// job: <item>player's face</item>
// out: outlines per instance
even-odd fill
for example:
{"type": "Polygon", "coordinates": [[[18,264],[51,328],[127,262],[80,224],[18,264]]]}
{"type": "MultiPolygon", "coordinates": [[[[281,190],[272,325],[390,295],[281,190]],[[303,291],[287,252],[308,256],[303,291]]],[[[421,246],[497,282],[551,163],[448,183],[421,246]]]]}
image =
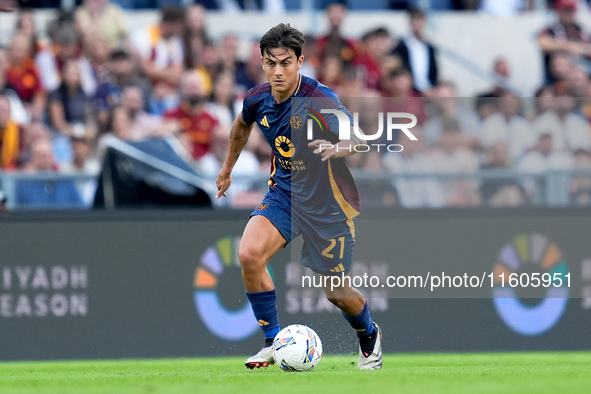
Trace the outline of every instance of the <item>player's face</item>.
{"type": "Polygon", "coordinates": [[[262,58],[263,68],[266,78],[271,85],[274,92],[281,93],[291,93],[295,90],[298,77],[298,72],[303,62],[304,57],[297,58],[295,52],[291,49],[279,48],[271,49],[271,57],[266,52],[262,58]]]}

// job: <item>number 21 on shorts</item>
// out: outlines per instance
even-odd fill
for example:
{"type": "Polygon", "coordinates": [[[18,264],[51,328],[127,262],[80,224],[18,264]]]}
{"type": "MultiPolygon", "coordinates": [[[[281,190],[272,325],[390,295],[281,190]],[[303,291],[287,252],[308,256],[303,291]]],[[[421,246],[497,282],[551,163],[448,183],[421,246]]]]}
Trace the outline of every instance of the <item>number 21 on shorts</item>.
{"type": "Polygon", "coordinates": [[[345,241],[345,237],[343,236],[338,238],[334,238],[328,239],[326,241],[330,243],[328,247],[327,247],[322,251],[322,255],[328,258],[334,258],[334,254],[330,252],[335,248],[335,247],[338,242],[340,244],[340,248],[339,259],[342,259],[344,256],[345,241]]]}

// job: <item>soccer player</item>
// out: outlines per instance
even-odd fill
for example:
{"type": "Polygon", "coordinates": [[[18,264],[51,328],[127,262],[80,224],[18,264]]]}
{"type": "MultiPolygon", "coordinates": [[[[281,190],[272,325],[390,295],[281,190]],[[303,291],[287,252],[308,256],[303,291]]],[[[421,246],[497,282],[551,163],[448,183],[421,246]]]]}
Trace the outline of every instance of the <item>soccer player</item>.
{"type": "MultiPolygon", "coordinates": [[[[337,135],[339,120],[336,116],[324,116],[328,129],[312,141],[307,140],[306,122],[308,107],[294,108],[294,103],[309,100],[316,109],[337,109],[348,115],[349,124],[353,124],[351,115],[332,90],[315,80],[298,74],[305,58],[301,55],[305,39],[301,32],[287,24],[279,24],[268,31],[260,40],[262,66],[268,82],[252,88],[245,97],[242,111],[233,124],[226,159],[217,177],[217,198],[224,196],[231,183],[231,172],[248,139],[254,123],[258,124],[273,151],[272,168],[268,194],[252,214],[243,234],[239,248],[239,257],[244,285],[255,316],[265,336],[265,345],[261,351],[246,360],[245,365],[250,369],[264,367],[273,364],[272,341],[280,329],[274,284],[267,270],[267,262],[297,235],[303,235],[302,264],[320,275],[350,275],[355,236],[354,217],[360,213],[358,191],[344,160],[345,156],[355,153],[354,146],[366,144],[351,131],[352,139],[339,141],[337,135]]],[[[346,281],[339,287],[332,289],[329,280],[323,289],[329,300],[341,310],[345,318],[356,332],[359,339],[359,369],[380,369],[382,365],[381,329],[373,322],[364,296],[346,281]]]]}

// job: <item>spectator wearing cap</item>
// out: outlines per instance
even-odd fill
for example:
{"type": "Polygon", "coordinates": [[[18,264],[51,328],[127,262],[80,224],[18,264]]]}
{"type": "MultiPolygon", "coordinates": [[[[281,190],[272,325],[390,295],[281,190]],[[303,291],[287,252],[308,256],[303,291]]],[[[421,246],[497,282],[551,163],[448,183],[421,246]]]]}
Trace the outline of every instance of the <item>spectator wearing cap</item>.
{"type": "Polygon", "coordinates": [[[204,156],[210,150],[214,134],[217,132],[220,125],[217,119],[207,112],[205,105],[207,98],[204,94],[202,89],[200,80],[197,74],[192,71],[187,71],[181,76],[180,88],[181,104],[175,109],[165,113],[165,119],[168,124],[176,125],[176,130],[179,130],[179,139],[190,147],[193,158],[197,160],[204,156]]]}
{"type": "Polygon", "coordinates": [[[8,98],[4,95],[0,95],[0,169],[16,169],[19,157],[22,154],[24,145],[22,128],[11,119],[10,103],[8,98]]]}
{"type": "Polygon", "coordinates": [[[178,100],[176,94],[176,88],[183,70],[184,58],[184,49],[181,37],[185,18],[184,9],[174,6],[164,6],[161,11],[161,19],[159,24],[151,26],[146,29],[139,29],[132,36],[132,42],[138,53],[141,60],[141,70],[151,82],[154,88],[151,103],[152,112],[159,114],[178,105],[178,100]]]}
{"type": "Polygon", "coordinates": [[[557,0],[555,3],[555,8],[558,17],[558,21],[544,29],[538,36],[538,43],[544,55],[544,60],[546,83],[556,82],[550,72],[551,55],[558,51],[564,51],[572,55],[582,56],[587,58],[591,58],[591,40],[588,34],[584,32],[582,27],[576,22],[577,4],[576,0],[557,0]]]}
{"type": "Polygon", "coordinates": [[[11,42],[7,54],[7,67],[5,71],[6,82],[13,87],[30,115],[36,119],[40,119],[45,109],[46,96],[37,67],[30,56],[31,50],[29,37],[22,35],[16,35],[11,42]]]}
{"type": "Polygon", "coordinates": [[[124,41],[127,36],[128,27],[121,9],[118,5],[112,3],[108,0],[84,0],[82,5],[77,8],[75,12],[75,20],[77,28],[82,34],[84,39],[87,41],[94,37],[104,37],[108,44],[109,48],[115,48],[124,41]]]}
{"type": "Polygon", "coordinates": [[[89,61],[83,54],[82,42],[72,23],[67,22],[59,26],[53,35],[51,47],[45,48],[37,54],[35,61],[40,72],[42,83],[46,91],[53,91],[59,88],[62,82],[63,68],[66,62],[70,60],[77,62],[80,70],[81,80],[81,85],[85,93],[89,96],[95,95],[96,87],[96,81],[92,67],[89,61]]]}
{"type": "Polygon", "coordinates": [[[392,52],[393,55],[399,56],[404,67],[409,69],[413,75],[414,87],[418,90],[424,92],[430,90],[437,85],[439,75],[435,47],[427,41],[424,32],[426,17],[422,10],[417,8],[413,8],[408,11],[409,20],[411,29],[411,34],[402,38],[392,52]]]}
{"type": "Polygon", "coordinates": [[[318,53],[321,54],[322,58],[330,56],[336,56],[346,63],[352,62],[357,55],[357,45],[355,41],[349,38],[344,37],[342,30],[343,22],[347,14],[347,8],[346,1],[335,1],[333,0],[328,2],[325,9],[325,13],[329,26],[329,30],[327,34],[318,38],[316,44],[318,53]]]}
{"type": "Polygon", "coordinates": [[[92,105],[96,113],[99,128],[103,131],[108,131],[107,124],[109,113],[112,109],[120,105],[122,101],[122,91],[128,86],[138,86],[142,91],[144,104],[149,98],[149,87],[145,80],[137,75],[137,65],[130,53],[122,49],[117,49],[110,52],[108,56],[108,60],[105,67],[107,71],[103,81],[98,86],[96,92],[92,101],[92,105]]]}

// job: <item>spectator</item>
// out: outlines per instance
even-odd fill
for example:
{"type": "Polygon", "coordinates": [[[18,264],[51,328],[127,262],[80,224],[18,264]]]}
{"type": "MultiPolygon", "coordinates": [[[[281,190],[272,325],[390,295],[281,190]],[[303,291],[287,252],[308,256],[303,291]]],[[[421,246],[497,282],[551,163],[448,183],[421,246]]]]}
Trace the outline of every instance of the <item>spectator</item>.
{"type": "Polygon", "coordinates": [[[567,92],[567,86],[569,77],[574,67],[573,63],[572,56],[566,52],[555,52],[550,57],[550,67],[549,71],[552,81],[549,85],[552,88],[555,95],[565,95],[567,92]]]}
{"type": "Polygon", "coordinates": [[[533,122],[539,116],[547,111],[550,111],[554,109],[554,105],[555,97],[553,88],[549,84],[535,91],[534,108],[534,112],[529,120],[533,122]]]}
{"type": "Polygon", "coordinates": [[[119,106],[110,111],[107,126],[108,131],[100,136],[97,143],[96,155],[99,161],[103,161],[102,160],[110,142],[115,141],[131,141],[131,128],[132,120],[127,110],[121,106],[119,106]]]}
{"type": "Polygon", "coordinates": [[[108,42],[101,36],[95,36],[85,42],[85,52],[90,64],[93,77],[97,82],[102,80],[106,77],[108,60],[109,58],[110,48],[108,42]]]}
{"type": "MultiPolygon", "coordinates": [[[[518,171],[531,174],[538,173],[543,173],[552,170],[564,170],[572,168],[574,159],[572,153],[556,148],[553,142],[554,138],[552,132],[542,132],[535,147],[524,155],[517,164],[518,171]]],[[[527,189],[531,191],[531,186],[527,189]]]]}
{"type": "Polygon", "coordinates": [[[321,62],[326,57],[335,56],[341,59],[344,63],[352,62],[357,55],[357,44],[352,40],[344,37],[341,30],[345,18],[347,14],[347,7],[344,1],[329,1],[325,9],[325,13],[329,24],[329,30],[326,35],[318,38],[316,42],[318,53],[321,54],[321,62]]]}
{"type": "Polygon", "coordinates": [[[35,22],[33,18],[33,14],[32,9],[24,8],[20,8],[19,11],[17,22],[15,29],[16,34],[22,34],[30,38],[31,42],[31,49],[32,47],[31,57],[34,57],[36,54],[43,46],[37,34],[35,26],[35,22]]]}
{"type": "Polygon", "coordinates": [[[19,156],[23,151],[23,133],[21,127],[13,121],[11,119],[10,103],[8,97],[0,94],[0,169],[16,169],[19,156]]]}
{"type": "Polygon", "coordinates": [[[535,145],[536,139],[533,126],[521,115],[521,102],[519,98],[515,97],[506,97],[497,99],[499,110],[482,122],[481,142],[484,149],[493,149],[497,142],[503,142],[507,144],[509,152],[509,160],[515,161],[529,149],[535,145]]]}
{"type": "MultiPolygon", "coordinates": [[[[212,141],[212,148],[209,152],[202,156],[198,163],[200,171],[203,175],[210,176],[216,176],[222,167],[228,148],[228,141],[230,138],[230,129],[220,129],[218,133],[213,136],[212,141]]],[[[239,156],[235,166],[238,171],[237,174],[242,175],[255,175],[259,173],[259,163],[255,155],[249,150],[245,148],[239,156]]],[[[237,182],[237,187],[230,196],[233,200],[236,195],[248,190],[252,187],[252,182],[237,182]]]]}
{"type": "Polygon", "coordinates": [[[391,71],[385,85],[386,89],[382,96],[390,99],[384,100],[385,112],[407,112],[413,114],[417,117],[418,124],[421,126],[426,119],[425,108],[425,102],[420,93],[413,88],[412,75],[408,69],[401,68],[391,71]]]}
{"type": "Polygon", "coordinates": [[[168,124],[167,127],[173,127],[180,132],[179,138],[188,142],[191,148],[191,153],[194,159],[198,160],[210,151],[213,136],[218,132],[220,126],[218,120],[206,111],[205,104],[207,100],[202,90],[200,80],[196,72],[188,71],[181,76],[180,87],[181,103],[177,108],[166,113],[165,118],[168,124]]]}
{"type": "Polygon", "coordinates": [[[42,86],[38,70],[30,55],[31,50],[29,37],[23,35],[16,35],[12,40],[7,55],[7,67],[5,72],[6,82],[13,87],[30,115],[35,119],[40,119],[45,108],[45,92],[42,86]]]}
{"type": "MultiPolygon", "coordinates": [[[[36,141],[43,139],[47,140],[51,140],[51,135],[46,126],[41,121],[35,121],[30,123],[23,126],[23,130],[22,149],[18,159],[18,168],[21,169],[28,163],[30,162],[31,156],[31,148],[36,141]]],[[[54,152],[56,150],[54,145],[54,152]]]]}
{"type": "Polygon", "coordinates": [[[591,87],[590,77],[586,70],[583,66],[573,66],[571,71],[567,78],[566,83],[566,91],[567,95],[574,97],[587,97],[591,87]]]}
{"type": "Polygon", "coordinates": [[[6,83],[6,79],[5,78],[7,66],[8,66],[6,52],[4,49],[0,48],[0,95],[4,95],[8,98],[10,103],[11,119],[18,124],[24,124],[29,122],[29,116],[18,95],[13,87],[6,83]]]}
{"type": "Polygon", "coordinates": [[[538,43],[544,55],[544,60],[546,83],[554,83],[555,81],[550,72],[550,63],[551,55],[558,51],[564,51],[572,55],[583,56],[589,58],[591,55],[591,41],[580,25],[576,23],[576,18],[577,4],[576,0],[556,0],[555,7],[558,17],[558,21],[545,29],[538,35],[538,43]]]}
{"type": "Polygon", "coordinates": [[[75,12],[75,21],[77,29],[81,32],[84,40],[89,41],[95,37],[103,37],[107,43],[110,50],[117,47],[127,38],[127,25],[121,8],[117,5],[112,3],[108,0],[84,0],[82,5],[77,8],[75,12]]]}
{"type": "MultiPolygon", "coordinates": [[[[518,182],[513,178],[508,179],[498,178],[484,178],[480,186],[480,192],[484,204],[494,207],[515,207],[521,205],[525,202],[525,197],[524,192],[518,182]]],[[[498,140],[487,152],[485,163],[482,168],[484,170],[507,170],[511,168],[511,161],[509,151],[509,145],[506,141],[498,140]]]]}
{"type": "Polygon", "coordinates": [[[354,62],[355,66],[360,69],[364,76],[364,84],[367,89],[381,91],[385,90],[381,87],[382,71],[382,65],[390,51],[389,46],[391,43],[388,31],[383,28],[377,28],[363,35],[362,40],[362,49],[360,55],[354,58],[354,62]]]}
{"type": "Polygon", "coordinates": [[[413,78],[415,89],[422,92],[427,92],[436,86],[438,81],[438,68],[435,47],[426,40],[424,31],[426,16],[419,8],[415,8],[408,11],[411,30],[411,34],[402,38],[392,52],[393,55],[400,57],[403,66],[411,71],[413,78]]]}
{"type": "Polygon", "coordinates": [[[67,61],[72,60],[78,63],[81,76],[81,84],[84,91],[89,97],[95,94],[96,88],[96,81],[94,77],[94,73],[91,65],[87,58],[83,56],[82,45],[80,38],[71,23],[65,23],[58,28],[52,39],[53,45],[49,48],[45,48],[38,53],[35,60],[40,73],[44,88],[48,91],[53,91],[59,88],[60,84],[62,83],[63,67],[67,61]]]}
{"type": "Polygon", "coordinates": [[[49,115],[52,127],[61,134],[68,136],[73,136],[74,124],[86,124],[90,122],[90,100],[83,90],[81,83],[81,77],[78,62],[74,60],[69,60],[64,65],[62,69],[62,82],[58,89],[50,93],[48,97],[49,115]]]}
{"type": "Polygon", "coordinates": [[[258,43],[254,43],[251,48],[250,56],[246,65],[246,89],[250,89],[255,86],[266,81],[263,70],[261,66],[261,61],[262,55],[258,43]]]}
{"type": "Polygon", "coordinates": [[[241,101],[237,100],[234,90],[234,78],[232,74],[228,72],[226,72],[219,75],[214,84],[214,88],[212,96],[212,101],[206,105],[206,110],[216,118],[225,130],[231,130],[234,121],[240,113],[242,106],[241,101]]]}
{"type": "MultiPolygon", "coordinates": [[[[252,84],[246,72],[246,64],[238,59],[238,38],[234,35],[228,34],[222,40],[221,47],[219,53],[220,53],[222,72],[227,72],[232,73],[237,84],[241,85],[246,92],[250,88],[246,88],[252,84]]],[[[217,78],[216,74],[215,78],[217,78]]]]}
{"type": "MultiPolygon", "coordinates": [[[[571,194],[573,203],[579,206],[587,206],[591,205],[591,177],[588,175],[576,175],[570,180],[569,190],[571,194]]],[[[582,170],[591,171],[591,156],[587,150],[576,150],[574,157],[574,170],[582,170]]]]}
{"type": "Polygon", "coordinates": [[[121,106],[128,112],[131,123],[129,133],[129,139],[134,141],[152,138],[163,134],[163,121],[161,117],[149,114],[144,109],[145,107],[141,88],[132,85],[124,88],[122,96],[122,102],[121,106]]]}
{"type": "Polygon", "coordinates": [[[305,35],[304,38],[305,43],[302,51],[305,61],[300,69],[300,74],[316,79],[318,69],[320,65],[320,53],[318,52],[318,48],[316,40],[313,36],[309,35],[305,35]]]}
{"type": "MultiPolygon", "coordinates": [[[[20,181],[16,186],[15,194],[17,206],[33,209],[52,209],[83,208],[83,202],[73,182],[69,180],[57,179],[58,180],[38,181],[20,181]]],[[[55,173],[56,169],[55,161],[53,155],[51,142],[46,139],[41,139],[34,142],[31,147],[31,157],[29,163],[25,166],[25,170],[32,173],[55,173]]]]}
{"type": "MultiPolygon", "coordinates": [[[[439,143],[439,147],[432,156],[433,168],[437,169],[437,173],[448,174],[473,174],[477,172],[478,168],[478,160],[474,152],[466,148],[460,131],[458,122],[454,119],[449,119],[445,121],[442,135],[439,143]]],[[[480,198],[478,187],[474,181],[463,179],[455,180],[451,179],[442,181],[445,206],[456,207],[476,206],[480,204],[480,198]]]]}
{"type": "Polygon", "coordinates": [[[183,71],[184,57],[184,51],[181,37],[184,25],[184,9],[174,6],[164,6],[161,11],[161,20],[159,24],[152,26],[147,29],[139,29],[132,37],[132,41],[140,56],[142,71],[151,82],[153,87],[152,98],[150,105],[153,113],[160,114],[178,104],[176,89],[180,76],[183,71]]]}
{"type": "Polygon", "coordinates": [[[107,64],[107,74],[104,81],[97,86],[97,91],[93,101],[93,105],[100,128],[103,131],[109,130],[106,127],[110,111],[121,104],[122,90],[128,86],[138,86],[142,89],[144,102],[149,99],[149,86],[143,79],[137,76],[137,67],[130,54],[126,51],[122,49],[110,51],[107,64]]]}
{"type": "Polygon", "coordinates": [[[502,97],[506,96],[509,92],[507,90],[507,83],[510,76],[510,72],[508,64],[506,60],[502,58],[494,60],[493,67],[494,78],[495,80],[495,85],[492,90],[478,95],[478,99],[493,98],[502,97]]]}
{"type": "Polygon", "coordinates": [[[540,115],[534,123],[534,128],[538,138],[547,133],[551,135],[553,149],[561,152],[566,151],[573,152],[578,149],[583,149],[588,150],[591,146],[591,139],[589,133],[589,126],[583,117],[573,112],[575,105],[575,99],[571,97],[564,96],[554,98],[554,107],[540,115]]]}
{"type": "Polygon", "coordinates": [[[431,115],[425,123],[423,132],[426,146],[430,148],[437,146],[443,132],[443,126],[446,119],[455,119],[458,123],[463,136],[469,146],[477,147],[479,144],[478,137],[480,130],[479,120],[472,110],[467,108],[468,100],[459,98],[454,85],[450,82],[442,82],[432,91],[432,97],[428,100],[432,104],[427,112],[431,115]]]}
{"type": "Polygon", "coordinates": [[[418,141],[409,141],[407,137],[400,133],[397,142],[405,148],[399,153],[383,154],[383,160],[384,166],[391,172],[397,175],[407,175],[407,177],[396,178],[395,183],[396,190],[400,204],[404,208],[440,208],[444,206],[445,200],[441,183],[434,179],[411,176],[417,174],[431,174],[437,172],[437,168],[434,167],[434,162],[427,151],[420,127],[414,127],[413,134],[417,137],[418,141]]]}
{"type": "MultiPolygon", "coordinates": [[[[60,166],[60,173],[66,174],[97,175],[100,170],[99,162],[92,156],[93,146],[93,139],[86,135],[81,136],[73,136],[71,139],[71,145],[73,154],[72,160],[60,166]]],[[[92,205],[97,185],[96,179],[80,180],[75,181],[76,188],[84,203],[84,206],[89,207],[92,205]]]]}
{"type": "Polygon", "coordinates": [[[206,9],[200,4],[192,4],[187,7],[183,37],[186,56],[185,57],[185,69],[196,68],[202,55],[206,43],[210,41],[207,35],[205,24],[206,9]]]}
{"type": "Polygon", "coordinates": [[[326,55],[323,61],[320,65],[319,70],[318,81],[325,85],[329,86],[333,89],[338,90],[342,81],[343,75],[342,76],[343,64],[342,60],[339,56],[333,55],[326,55]]]}

